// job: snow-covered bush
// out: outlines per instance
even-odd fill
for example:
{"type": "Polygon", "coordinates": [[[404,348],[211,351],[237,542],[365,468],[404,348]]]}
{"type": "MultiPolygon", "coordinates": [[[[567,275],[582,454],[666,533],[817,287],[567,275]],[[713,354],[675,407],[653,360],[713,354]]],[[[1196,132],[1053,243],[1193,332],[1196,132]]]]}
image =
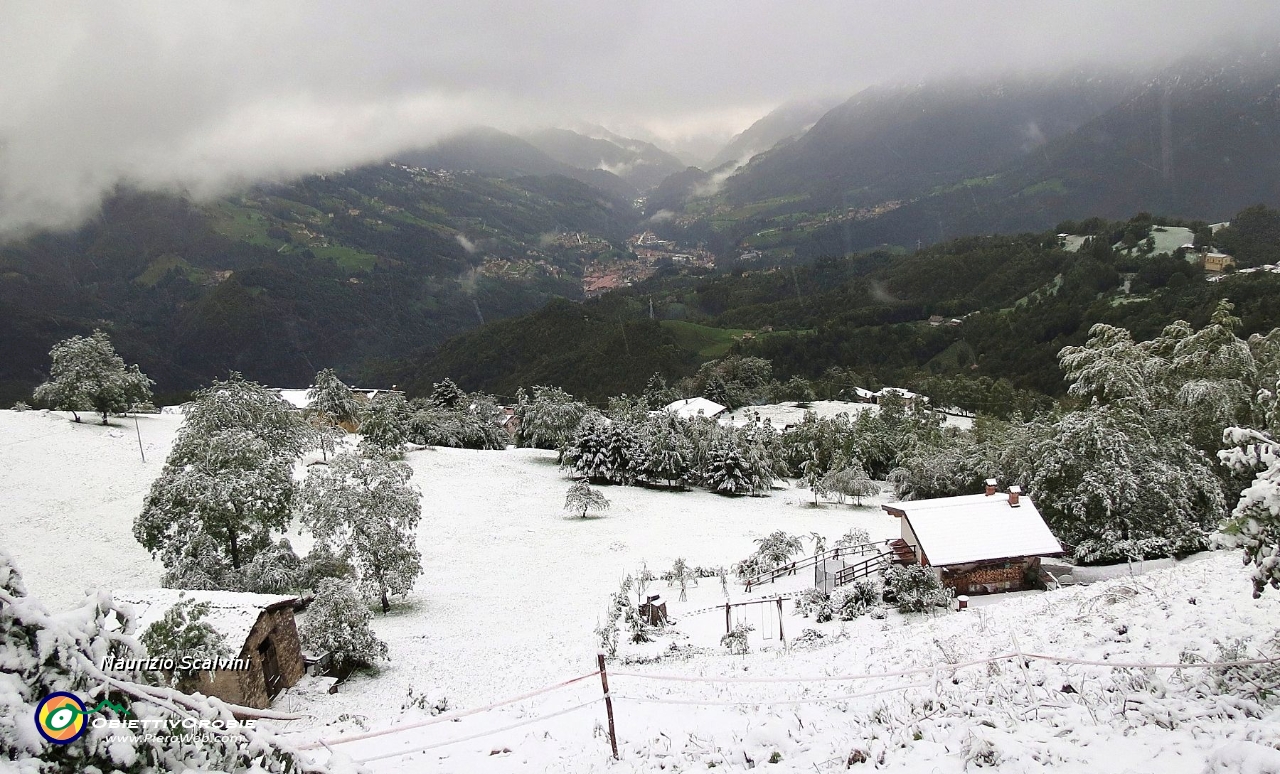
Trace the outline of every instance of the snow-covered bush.
{"type": "Polygon", "coordinates": [[[807,588],[795,598],[795,606],[798,613],[803,617],[807,618],[811,615],[815,616],[815,620],[820,623],[831,621],[833,616],[832,596],[819,588],[807,588]]]}
{"type": "Polygon", "coordinates": [[[357,587],[369,597],[380,601],[384,613],[390,610],[389,596],[406,596],[422,571],[420,554],[416,546],[416,529],[421,516],[420,492],[409,483],[413,472],[404,463],[350,454],[339,454],[329,465],[311,467],[298,498],[298,513],[303,523],[311,529],[318,543],[325,543],[333,553],[348,558],[355,572],[357,587]]]}
{"type": "Polygon", "coordinates": [[[330,578],[322,581],[299,629],[299,639],[304,649],[319,654],[330,654],[331,672],[345,678],[353,669],[371,667],[388,658],[388,648],[370,629],[372,614],[358,592],[346,581],[330,578]]]}
{"type": "Polygon", "coordinates": [[[745,655],[750,652],[748,637],[749,633],[754,630],[754,626],[740,620],[729,632],[722,636],[720,644],[732,654],[739,655],[745,655]]]}
{"type": "Polygon", "coordinates": [[[610,506],[609,500],[602,494],[584,481],[577,481],[572,484],[567,492],[564,506],[564,510],[576,513],[582,518],[586,517],[588,511],[598,511],[607,510],[610,506]]]}
{"type": "Polygon", "coordinates": [[[869,613],[880,604],[882,596],[882,588],[872,579],[863,579],[836,589],[831,596],[830,605],[835,616],[844,621],[848,621],[869,613]]]}
{"type": "Polygon", "coordinates": [[[182,771],[251,772],[255,774],[352,773],[357,770],[340,754],[324,766],[312,764],[280,745],[279,741],[238,724],[227,705],[216,699],[182,694],[144,684],[136,672],[101,669],[108,658],[141,658],[145,653],[130,633],[133,624],[126,609],[104,592],[88,597],[79,608],[55,616],[27,594],[18,570],[7,555],[0,551],[0,651],[3,661],[0,682],[0,759],[16,772],[118,772],[122,774],[159,774],[182,771]],[[88,728],[81,738],[65,746],[47,743],[37,731],[33,718],[39,700],[54,692],[72,692],[97,716],[112,721],[134,720],[148,724],[146,735],[123,728],[88,728]],[[226,730],[215,734],[193,734],[182,723],[195,725],[205,720],[226,730]]]}
{"type": "Polygon", "coordinates": [[[329,579],[348,579],[355,573],[346,558],[333,552],[328,543],[320,542],[314,545],[309,553],[302,559],[299,569],[299,588],[314,590],[318,589],[322,581],[329,579]]]}
{"type": "MultiPolygon", "coordinates": [[[[179,601],[166,611],[162,618],[151,624],[138,638],[150,657],[171,658],[178,664],[186,658],[197,660],[215,659],[232,656],[224,636],[203,620],[211,608],[208,603],[199,603],[180,594],[179,601]]],[[[194,689],[197,672],[193,670],[177,670],[171,674],[157,675],[165,682],[187,693],[194,689]]]]}
{"type": "Polygon", "coordinates": [[[93,411],[101,416],[103,425],[107,425],[110,414],[124,412],[135,404],[151,400],[152,394],[150,388],[153,382],[135,366],[126,366],[123,360],[115,351],[106,333],[96,329],[90,337],[75,336],[56,344],[50,352],[52,363],[49,380],[35,390],[34,399],[51,408],[71,411],[76,422],[81,422],[77,411],[93,411]]]}
{"type": "Polygon", "coordinates": [[[699,576],[697,569],[689,566],[683,557],[678,557],[674,562],[671,570],[663,574],[663,579],[667,581],[669,586],[677,586],[679,591],[678,601],[687,601],[687,589],[691,584],[696,586],[699,576]]]}
{"type": "Polygon", "coordinates": [[[31,407],[26,403],[22,401],[17,401],[10,410],[17,412],[22,412],[31,410],[31,407]]]}
{"type": "Polygon", "coordinates": [[[597,627],[595,631],[601,651],[610,657],[616,657],[619,641],[619,618],[631,619],[631,612],[636,607],[631,598],[631,591],[633,584],[633,577],[628,574],[620,584],[619,589],[612,594],[602,622],[597,627]]]}
{"type": "Polygon", "coordinates": [[[900,612],[907,613],[925,612],[947,605],[952,597],[951,591],[943,587],[938,577],[932,569],[919,565],[894,565],[887,570],[884,577],[883,597],[885,602],[895,605],[900,612]]]}

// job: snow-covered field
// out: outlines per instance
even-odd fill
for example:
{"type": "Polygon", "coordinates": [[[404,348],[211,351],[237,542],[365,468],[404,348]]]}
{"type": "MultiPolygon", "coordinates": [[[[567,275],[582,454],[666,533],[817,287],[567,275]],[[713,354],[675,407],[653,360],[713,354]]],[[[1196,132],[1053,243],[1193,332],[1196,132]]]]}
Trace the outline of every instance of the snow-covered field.
{"type": "MultiPolygon", "coordinates": [[[[1280,594],[1253,600],[1237,556],[1220,554],[1137,577],[1003,600],[959,614],[812,624],[785,603],[788,648],[753,634],[753,654],[731,657],[716,645],[724,613],[689,613],[724,601],[716,579],[703,580],[684,604],[659,581],[677,625],[663,641],[627,651],[652,656],[678,646],[655,664],[610,666],[622,763],[610,763],[602,703],[479,739],[370,763],[374,771],[619,771],[743,769],[775,758],[777,771],[842,770],[855,749],[893,771],[960,771],[986,760],[1002,771],[1133,772],[1280,772],[1280,714],[1192,687],[1203,671],[1147,671],[1002,661],[949,673],[946,665],[1016,650],[1096,661],[1174,662],[1195,657],[1215,661],[1238,638],[1252,656],[1280,629],[1280,594]],[[644,680],[621,672],[682,676],[783,678],[871,674],[919,667],[930,672],[897,678],[828,682],[704,683],[644,680]],[[835,701],[811,701],[920,684],[917,688],[835,701]],[[816,644],[796,640],[805,627],[825,634],[816,644]],[[724,702],[723,706],[651,703],[650,700],[724,702]]],[[[561,512],[567,482],[547,451],[483,452],[439,449],[414,452],[408,458],[425,499],[418,540],[426,571],[411,596],[373,624],[391,650],[391,663],[378,676],[354,678],[333,695],[311,678],[282,695],[275,707],[309,716],[281,729],[295,743],[329,739],[428,719],[429,712],[408,704],[409,693],[447,696],[453,708],[476,707],[592,671],[597,647],[591,632],[619,580],[644,562],[658,574],[679,555],[696,565],[725,565],[750,553],[753,539],[776,529],[836,537],[855,525],[887,538],[897,526],[876,507],[808,507],[806,490],[781,490],[766,498],[724,498],[700,491],[673,493],[615,487],[603,489],[614,505],[602,518],[577,519],[561,512]]],[[[156,585],[161,570],[135,542],[129,529],[181,419],[177,415],[142,417],[140,427],[148,462],[140,462],[132,422],[109,428],[71,424],[57,414],[0,412],[0,545],[14,556],[32,592],[54,609],[68,607],[86,586],[142,588],[156,585]]],[[[600,682],[595,678],[487,713],[338,746],[360,760],[495,730],[600,698],[600,682]]],[[[795,587],[798,578],[760,589],[757,598],[795,587]]]]}

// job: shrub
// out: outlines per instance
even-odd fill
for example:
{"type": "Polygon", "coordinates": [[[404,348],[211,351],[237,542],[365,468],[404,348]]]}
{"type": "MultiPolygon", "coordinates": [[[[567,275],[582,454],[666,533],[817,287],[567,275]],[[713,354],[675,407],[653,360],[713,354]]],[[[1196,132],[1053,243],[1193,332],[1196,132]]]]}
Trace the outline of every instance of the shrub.
{"type": "Polygon", "coordinates": [[[881,588],[875,581],[868,579],[863,579],[837,589],[831,596],[830,605],[835,615],[845,621],[852,620],[869,612],[880,604],[882,593],[881,588]]]}
{"type": "Polygon", "coordinates": [[[744,621],[739,621],[732,630],[721,638],[721,645],[727,648],[731,654],[744,655],[750,651],[748,639],[748,634],[755,628],[744,621]]]}
{"type": "Polygon", "coordinates": [[[883,597],[885,601],[895,605],[900,612],[907,613],[925,612],[935,607],[945,606],[951,598],[951,591],[944,588],[932,569],[918,565],[899,566],[895,565],[885,573],[883,597]]]}
{"type": "Polygon", "coordinates": [[[345,581],[334,579],[327,579],[322,582],[299,630],[299,638],[303,647],[314,652],[331,654],[331,670],[342,677],[357,668],[370,667],[388,658],[387,645],[375,636],[369,625],[372,618],[372,613],[355,588],[345,581]]]}

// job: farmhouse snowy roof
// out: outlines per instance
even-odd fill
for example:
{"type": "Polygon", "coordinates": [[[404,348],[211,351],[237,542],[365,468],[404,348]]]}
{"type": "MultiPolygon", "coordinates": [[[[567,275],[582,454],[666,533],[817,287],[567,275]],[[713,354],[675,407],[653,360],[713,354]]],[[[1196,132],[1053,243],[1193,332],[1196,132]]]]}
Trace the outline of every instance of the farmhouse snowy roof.
{"type": "Polygon", "coordinates": [[[263,611],[286,604],[292,605],[298,601],[295,597],[241,592],[191,590],[158,588],[146,590],[117,590],[112,593],[114,600],[132,605],[134,609],[136,628],[134,634],[138,637],[153,623],[159,620],[184,596],[198,603],[209,603],[209,609],[203,620],[224,636],[231,648],[237,648],[244,643],[263,611]]]}
{"type": "Polygon", "coordinates": [[[1061,554],[1063,549],[1030,499],[1024,495],[1018,497],[1016,506],[1011,504],[1009,494],[997,493],[886,503],[882,508],[890,514],[906,518],[930,565],[939,566],[1008,558],[1061,554]]]}
{"type": "Polygon", "coordinates": [[[674,413],[678,416],[686,419],[701,415],[712,418],[724,411],[727,407],[701,397],[697,397],[673,402],[665,407],[666,411],[674,413]]]}
{"type": "MultiPolygon", "coordinates": [[[[307,395],[311,388],[301,389],[279,388],[274,390],[282,398],[296,408],[305,409],[310,406],[311,400],[307,395]]],[[[360,388],[351,387],[353,393],[360,394],[370,399],[380,392],[387,392],[387,390],[360,388]]]]}

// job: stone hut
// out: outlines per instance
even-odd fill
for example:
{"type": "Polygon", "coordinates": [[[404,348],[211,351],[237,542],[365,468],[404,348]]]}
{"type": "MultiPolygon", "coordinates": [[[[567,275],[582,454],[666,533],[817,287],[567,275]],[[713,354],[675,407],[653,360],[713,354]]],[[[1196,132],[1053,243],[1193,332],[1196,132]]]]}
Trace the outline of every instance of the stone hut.
{"type": "MultiPolygon", "coordinates": [[[[161,588],[143,591],[116,591],[113,595],[116,600],[132,605],[136,623],[135,636],[139,636],[183,598],[210,606],[202,620],[222,634],[231,655],[218,668],[199,672],[193,684],[179,687],[215,697],[232,704],[259,709],[269,707],[277,694],[296,683],[306,671],[298,636],[294,613],[299,601],[296,597],[236,592],[166,589],[161,588]]],[[[163,658],[171,654],[149,653],[151,658],[163,658]]]]}

